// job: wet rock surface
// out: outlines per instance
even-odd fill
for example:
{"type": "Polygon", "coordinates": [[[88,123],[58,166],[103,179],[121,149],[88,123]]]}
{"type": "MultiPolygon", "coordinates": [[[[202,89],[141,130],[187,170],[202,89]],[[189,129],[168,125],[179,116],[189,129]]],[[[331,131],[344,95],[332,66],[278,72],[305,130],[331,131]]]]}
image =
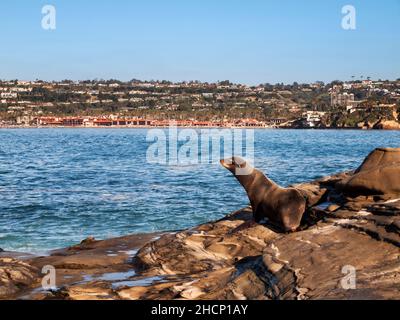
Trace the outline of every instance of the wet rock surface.
{"type": "MultiPolygon", "coordinates": [[[[299,231],[292,233],[281,233],[266,221],[261,224],[254,223],[251,207],[235,212],[218,221],[211,222],[183,231],[158,235],[136,235],[102,241],[87,239],[77,246],[56,251],[47,257],[26,257],[23,262],[14,257],[4,264],[0,263],[0,274],[16,287],[3,292],[2,298],[7,296],[22,299],[249,299],[400,299],[400,195],[392,193],[364,194],[358,191],[346,193],[336,185],[346,183],[359,172],[374,170],[387,164],[399,166],[384,154],[380,158],[379,151],[366,160],[359,170],[323,178],[317,181],[293,186],[302,191],[307,200],[308,209],[303,218],[299,231]],[[57,271],[57,289],[46,291],[40,288],[41,277],[36,274],[46,265],[53,265],[57,271]],[[10,277],[6,270],[8,263],[23,271],[24,277],[10,277]]],[[[386,173],[376,177],[381,183],[386,173]]]]}

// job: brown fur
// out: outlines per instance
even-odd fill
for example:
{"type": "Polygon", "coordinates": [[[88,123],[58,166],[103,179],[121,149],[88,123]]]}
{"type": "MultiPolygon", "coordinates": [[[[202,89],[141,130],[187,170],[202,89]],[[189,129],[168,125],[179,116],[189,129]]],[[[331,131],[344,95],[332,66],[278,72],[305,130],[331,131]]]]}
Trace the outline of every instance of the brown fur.
{"type": "Polygon", "coordinates": [[[248,197],[251,203],[254,218],[256,222],[260,222],[262,219],[266,218],[283,230],[286,231],[295,231],[299,226],[303,215],[306,209],[306,200],[298,190],[294,188],[282,188],[275,183],[258,170],[253,168],[242,159],[238,157],[234,157],[231,159],[221,160],[221,164],[227,169],[232,172],[247,192],[248,197]],[[246,169],[246,175],[238,175],[236,169],[246,169]]]}

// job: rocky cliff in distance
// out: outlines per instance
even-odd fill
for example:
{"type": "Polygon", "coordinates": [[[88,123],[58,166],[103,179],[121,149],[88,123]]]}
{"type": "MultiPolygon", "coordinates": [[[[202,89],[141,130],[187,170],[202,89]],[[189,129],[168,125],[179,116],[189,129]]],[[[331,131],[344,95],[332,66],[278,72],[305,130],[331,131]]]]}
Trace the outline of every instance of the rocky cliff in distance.
{"type": "Polygon", "coordinates": [[[373,129],[390,130],[400,130],[400,123],[397,121],[392,120],[388,120],[386,121],[380,121],[374,125],[373,129]]]}
{"type": "Polygon", "coordinates": [[[309,208],[304,216],[300,229],[293,233],[281,233],[266,223],[262,225],[253,222],[251,208],[245,208],[233,213],[218,221],[207,223],[188,230],[158,235],[131,236],[103,241],[88,240],[77,246],[55,252],[49,257],[31,257],[20,259],[7,253],[0,253],[0,281],[4,290],[0,291],[0,297],[34,299],[277,299],[400,299],[400,149],[377,149],[370,155],[358,170],[329,177],[295,186],[303,192],[308,201],[309,208]],[[40,290],[40,270],[45,265],[55,265],[57,272],[57,289],[49,291],[40,290]]]}

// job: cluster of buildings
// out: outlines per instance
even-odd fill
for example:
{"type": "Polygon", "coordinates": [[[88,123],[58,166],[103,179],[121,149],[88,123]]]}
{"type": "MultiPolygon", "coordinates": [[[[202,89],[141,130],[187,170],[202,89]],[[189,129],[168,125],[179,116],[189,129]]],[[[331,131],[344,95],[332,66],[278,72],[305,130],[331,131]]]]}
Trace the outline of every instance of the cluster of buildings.
{"type": "Polygon", "coordinates": [[[364,111],[365,109],[370,107],[378,109],[387,108],[396,108],[397,104],[396,102],[400,101],[400,81],[394,82],[384,83],[380,81],[378,82],[374,82],[370,80],[366,80],[356,83],[343,83],[339,85],[335,85],[329,90],[331,98],[331,107],[340,107],[345,108],[347,112],[352,113],[359,111],[364,111]],[[368,103],[368,98],[374,94],[377,94],[392,101],[392,103],[382,103],[377,101],[371,105],[368,103]],[[350,92],[355,90],[365,92],[364,99],[357,100],[354,93],[350,92]]]}
{"type": "Polygon", "coordinates": [[[171,126],[184,127],[266,127],[267,123],[253,119],[241,119],[230,122],[209,121],[183,120],[154,120],[139,118],[120,118],[112,116],[107,117],[39,117],[35,118],[30,121],[32,126],[35,122],[38,127],[167,127],[171,126]]]}
{"type": "Polygon", "coordinates": [[[335,112],[343,111],[351,114],[373,107],[377,110],[395,110],[400,104],[400,80],[392,81],[370,81],[334,82],[330,84],[319,82],[308,84],[262,84],[255,86],[236,84],[225,81],[215,83],[189,82],[174,83],[166,81],[150,81],[146,82],[135,80],[124,82],[113,80],[73,81],[67,80],[58,82],[28,81],[0,81],[0,126],[20,125],[31,126],[81,126],[85,127],[128,126],[163,126],[171,119],[176,119],[178,126],[209,127],[289,127],[295,123],[305,127],[318,127],[329,120],[335,112]],[[376,101],[370,97],[377,97],[376,101]]]}

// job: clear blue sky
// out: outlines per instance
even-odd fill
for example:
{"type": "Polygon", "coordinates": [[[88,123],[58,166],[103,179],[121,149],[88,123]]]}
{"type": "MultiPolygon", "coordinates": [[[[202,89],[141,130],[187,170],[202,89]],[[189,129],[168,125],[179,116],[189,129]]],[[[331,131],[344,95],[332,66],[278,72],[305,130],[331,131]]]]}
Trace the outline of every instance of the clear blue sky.
{"type": "Polygon", "coordinates": [[[94,0],[0,0],[0,79],[41,79],[45,80],[111,78],[126,80],[134,78],[145,80],[155,79],[216,81],[228,79],[234,82],[253,84],[259,83],[328,81],[351,79],[351,75],[387,79],[400,78],[400,0],[278,0],[94,0]],[[41,28],[41,9],[44,4],[54,4],[57,10],[57,30],[47,32],[41,28]],[[341,8],[348,3],[354,5],[357,11],[357,30],[348,31],[341,29],[341,8]]]}

